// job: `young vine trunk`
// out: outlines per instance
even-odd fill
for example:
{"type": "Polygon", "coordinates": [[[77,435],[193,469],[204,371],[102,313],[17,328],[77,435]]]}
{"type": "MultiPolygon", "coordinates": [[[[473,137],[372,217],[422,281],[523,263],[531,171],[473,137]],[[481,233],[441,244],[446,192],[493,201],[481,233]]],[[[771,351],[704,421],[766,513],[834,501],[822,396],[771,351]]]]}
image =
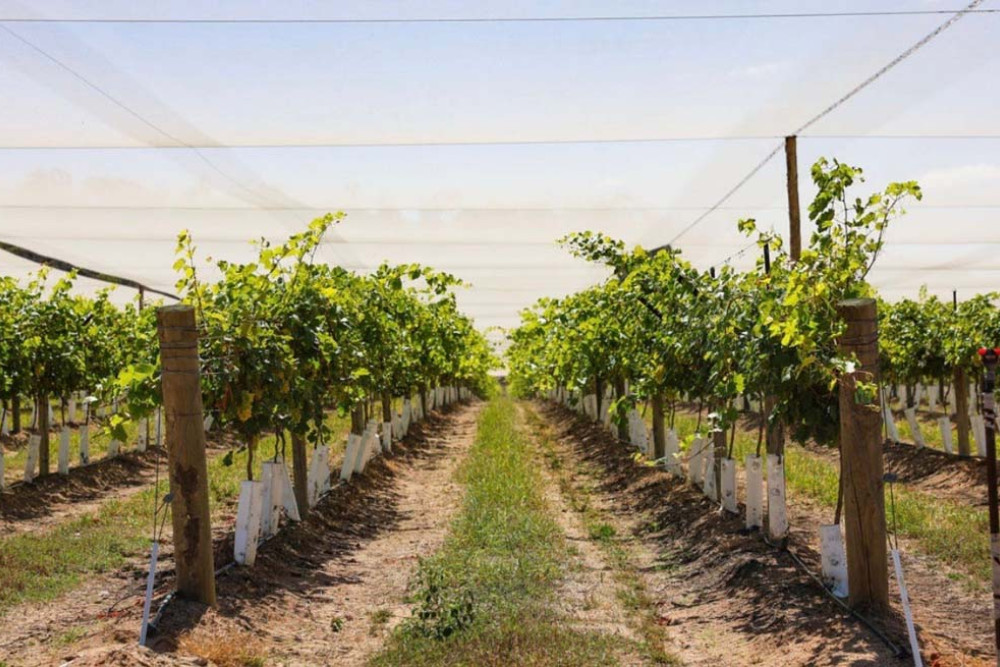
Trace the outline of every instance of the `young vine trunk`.
{"type": "Polygon", "coordinates": [[[39,395],[37,399],[36,413],[37,417],[38,431],[40,436],[39,457],[39,476],[47,476],[50,472],[50,465],[49,446],[50,442],[49,433],[50,426],[49,421],[48,398],[46,395],[39,395]]]}
{"type": "Polygon", "coordinates": [[[308,484],[307,445],[305,436],[300,433],[292,433],[291,438],[293,473],[293,489],[299,511],[301,517],[305,517],[309,510],[308,497],[308,484]]]}
{"type": "Polygon", "coordinates": [[[956,367],[954,371],[954,385],[956,409],[956,418],[959,456],[967,457],[971,455],[970,437],[971,429],[971,422],[969,416],[968,378],[964,368],[956,367]]]}

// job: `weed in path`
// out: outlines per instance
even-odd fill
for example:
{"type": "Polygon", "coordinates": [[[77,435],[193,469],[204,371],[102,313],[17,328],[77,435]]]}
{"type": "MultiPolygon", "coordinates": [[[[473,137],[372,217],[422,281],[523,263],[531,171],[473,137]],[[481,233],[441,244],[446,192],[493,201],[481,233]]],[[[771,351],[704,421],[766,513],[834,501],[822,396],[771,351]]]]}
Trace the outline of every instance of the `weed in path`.
{"type": "Polygon", "coordinates": [[[530,425],[541,447],[549,468],[557,477],[561,494],[582,518],[590,539],[599,545],[610,566],[616,586],[616,596],[637,622],[637,629],[642,639],[642,651],[652,663],[664,665],[679,665],[679,659],[664,648],[670,639],[661,624],[655,601],[649,596],[624,538],[618,534],[609,514],[589,500],[593,490],[592,472],[579,463],[567,466],[555,447],[551,427],[529,406],[527,412],[530,425]]]}
{"type": "Polygon", "coordinates": [[[462,509],[452,526],[450,536],[438,553],[420,562],[413,598],[416,604],[415,615],[396,630],[385,650],[371,661],[373,665],[428,665],[527,666],[614,665],[624,640],[594,632],[583,632],[567,627],[556,611],[553,598],[569,555],[563,536],[541,493],[544,484],[535,467],[534,452],[515,425],[515,407],[506,397],[493,400],[480,416],[476,441],[459,474],[467,489],[462,509]]]}

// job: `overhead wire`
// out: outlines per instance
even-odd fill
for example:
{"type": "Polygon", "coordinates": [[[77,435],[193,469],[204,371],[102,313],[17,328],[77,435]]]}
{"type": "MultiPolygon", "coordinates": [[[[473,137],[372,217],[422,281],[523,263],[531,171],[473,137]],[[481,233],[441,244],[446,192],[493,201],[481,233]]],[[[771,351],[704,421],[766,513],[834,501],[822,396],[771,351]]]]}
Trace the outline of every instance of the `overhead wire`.
{"type": "MultiPolygon", "coordinates": [[[[964,9],[960,10],[943,23],[891,60],[871,75],[853,87],[791,132],[789,136],[796,136],[814,125],[907,59],[932,40],[969,13],[975,13],[976,8],[985,0],[973,0],[964,9]]],[[[719,199],[716,206],[706,211],[685,227],[666,244],[655,249],[670,247],[704,220],[715,210],[727,201],[781,151],[783,143],[774,148],[741,179],[719,199]]]]}
{"type": "MultiPolygon", "coordinates": [[[[570,23],[619,22],[712,21],[835,18],[901,17],[943,15],[961,11],[953,9],[911,9],[907,10],[879,10],[705,14],[679,14],[564,16],[406,17],[393,18],[359,17],[350,18],[298,17],[281,18],[273,17],[230,17],[226,18],[196,17],[163,18],[153,17],[20,17],[14,16],[0,17],[0,22],[13,23],[122,24],[203,24],[207,25],[270,24],[342,24],[346,25],[411,24],[570,23]]],[[[991,14],[1000,13],[998,9],[977,9],[971,13],[991,14]]]]}
{"type": "MultiPolygon", "coordinates": [[[[364,142],[344,141],[340,142],[320,141],[314,142],[202,143],[186,142],[182,144],[91,144],[69,145],[41,144],[18,144],[0,145],[0,150],[9,151],[146,151],[197,150],[201,151],[224,150],[303,150],[344,148],[375,149],[470,147],[496,147],[586,145],[620,145],[670,143],[748,142],[784,139],[784,135],[768,134],[752,135],[719,135],[594,138],[483,140],[431,140],[364,142]]],[[[968,140],[985,141],[1000,140],[1000,134],[911,134],[907,135],[879,134],[799,134],[799,137],[817,140],[968,140]]]]}
{"type": "Polygon", "coordinates": [[[63,61],[0,22],[0,29],[67,73],[87,87],[147,127],[181,147],[191,151],[205,164],[232,184],[256,197],[257,193],[244,184],[231,176],[210,159],[196,146],[188,144],[159,125],[150,120],[106,90],[78,72],[63,61]]]}
{"type": "MultiPolygon", "coordinates": [[[[159,124],[154,122],[96,83],[92,81],[65,62],[47,51],[37,44],[0,22],[0,29],[41,57],[51,63],[106,100],[161,136],[177,144],[174,148],[183,148],[194,153],[200,161],[228,182],[245,193],[242,199],[255,206],[260,207],[261,203],[270,199],[272,203],[276,200],[266,193],[258,192],[230,174],[211,159],[197,146],[166,130],[159,124]]],[[[283,197],[287,201],[298,204],[289,198],[283,197]]]]}

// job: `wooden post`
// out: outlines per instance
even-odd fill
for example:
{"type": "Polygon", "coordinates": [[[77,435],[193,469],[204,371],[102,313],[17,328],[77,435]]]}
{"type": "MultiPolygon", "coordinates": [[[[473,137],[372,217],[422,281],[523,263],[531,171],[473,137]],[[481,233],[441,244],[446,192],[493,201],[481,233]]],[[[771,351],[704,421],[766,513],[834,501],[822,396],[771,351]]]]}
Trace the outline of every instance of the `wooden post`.
{"type": "Polygon", "coordinates": [[[839,387],[840,434],[844,498],[844,510],[849,588],[849,602],[852,607],[871,606],[886,608],[888,604],[888,569],[882,450],[882,420],[877,390],[866,392],[859,389],[859,383],[873,383],[878,374],[877,318],[876,303],[873,299],[854,299],[838,303],[838,313],[848,326],[839,344],[841,355],[846,358],[856,357],[858,364],[854,372],[841,375],[839,387]]]}
{"type": "Polygon", "coordinates": [[[954,386],[956,410],[956,419],[959,455],[968,458],[971,454],[971,443],[970,439],[971,427],[971,422],[969,414],[969,397],[968,392],[969,382],[965,369],[956,366],[954,370],[954,386]]]}
{"type": "Polygon", "coordinates": [[[307,445],[304,435],[292,432],[291,441],[293,472],[293,489],[300,516],[305,517],[309,510],[308,476],[307,445]]]}
{"type": "Polygon", "coordinates": [[[801,250],[801,233],[797,159],[797,137],[793,135],[785,138],[785,146],[787,181],[787,193],[789,213],[789,256],[795,262],[800,258],[801,250]]]}
{"type": "Polygon", "coordinates": [[[392,395],[390,391],[384,391],[381,396],[382,412],[382,422],[393,422],[392,395]]]}
{"type": "Polygon", "coordinates": [[[49,417],[49,407],[48,396],[43,394],[38,396],[36,404],[36,409],[38,432],[40,436],[39,455],[39,476],[43,477],[50,474],[50,441],[49,432],[50,428],[49,417]]]}
{"type": "Polygon", "coordinates": [[[191,306],[180,304],[157,309],[157,321],[162,364],[162,388],[170,487],[172,496],[172,519],[177,577],[177,591],[183,597],[214,606],[216,597],[212,537],[210,522],[205,441],[197,333],[194,310],[191,306]]]}
{"type": "Polygon", "coordinates": [[[664,416],[664,399],[663,394],[657,393],[652,398],[652,422],[653,444],[653,457],[658,460],[663,459],[666,455],[666,442],[664,416]]]}

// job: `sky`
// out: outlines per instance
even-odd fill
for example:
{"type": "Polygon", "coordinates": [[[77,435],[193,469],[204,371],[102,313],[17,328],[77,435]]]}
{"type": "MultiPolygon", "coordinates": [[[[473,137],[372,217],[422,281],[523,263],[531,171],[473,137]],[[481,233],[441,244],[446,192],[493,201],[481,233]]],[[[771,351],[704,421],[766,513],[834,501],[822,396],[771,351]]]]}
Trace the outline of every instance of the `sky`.
{"type": "MultiPolygon", "coordinates": [[[[571,293],[601,279],[605,272],[571,257],[554,242],[569,231],[595,229],[649,248],[672,240],[696,266],[751,266],[756,259],[735,221],[749,215],[782,234],[788,226],[784,158],[780,154],[692,230],[680,234],[797,128],[949,18],[945,15],[741,19],[398,23],[383,19],[641,16],[892,10],[958,10],[962,0],[700,0],[533,2],[193,2],[0,1],[0,239],[171,291],[176,234],[190,228],[202,257],[247,260],[253,237],[286,237],[326,210],[349,214],[324,247],[321,259],[364,270],[385,261],[423,262],[458,274],[473,286],[460,294],[460,305],[482,327],[516,325],[518,311],[540,297],[571,293]],[[255,22],[142,23],[149,19],[251,19],[255,22]],[[318,19],[374,19],[370,22],[322,23],[318,19]]],[[[872,280],[889,299],[915,295],[923,284],[933,293],[966,295],[998,288],[993,258],[1000,240],[995,218],[1000,210],[1000,49],[1000,14],[969,15],[800,135],[799,145],[803,208],[813,195],[807,168],[822,155],[865,168],[864,195],[894,180],[919,180],[926,196],[892,227],[872,280]]],[[[33,269],[28,263],[0,253],[0,272],[20,276],[33,269]]],[[[986,0],[980,8],[1000,9],[998,0],[986,0]]]]}

